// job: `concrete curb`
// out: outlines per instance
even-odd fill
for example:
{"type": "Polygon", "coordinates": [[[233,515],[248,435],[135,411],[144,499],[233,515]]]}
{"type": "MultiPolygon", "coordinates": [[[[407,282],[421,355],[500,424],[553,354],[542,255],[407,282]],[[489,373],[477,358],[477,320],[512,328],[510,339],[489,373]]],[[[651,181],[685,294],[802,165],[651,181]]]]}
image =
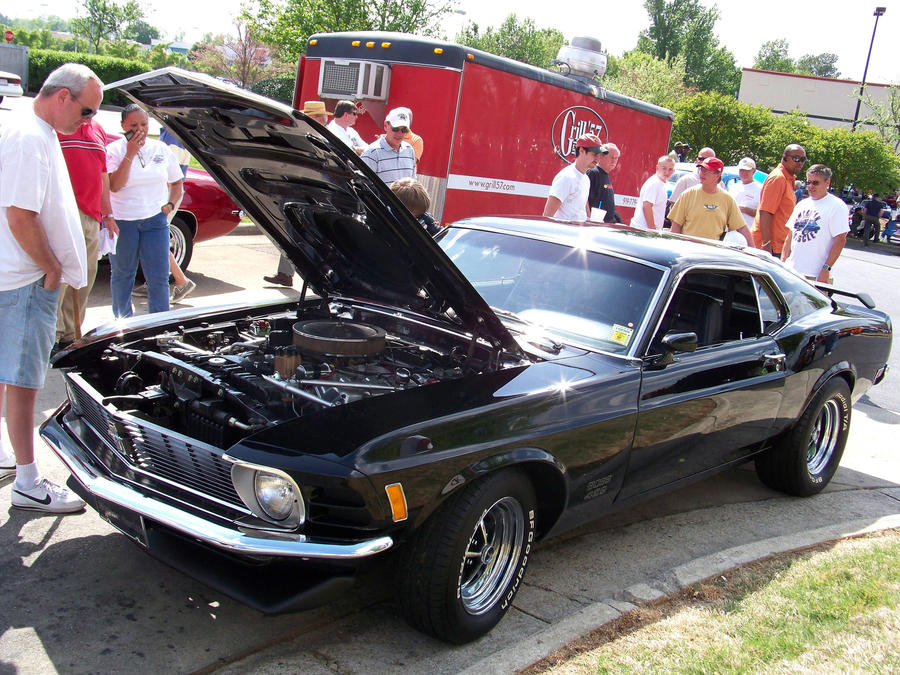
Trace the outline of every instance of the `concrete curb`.
{"type": "Polygon", "coordinates": [[[733,568],[778,554],[799,550],[815,545],[884,530],[900,528],[900,514],[881,518],[873,522],[869,519],[856,519],[796,534],[775,537],[727,549],[711,555],[701,557],[672,569],[668,579],[656,580],[655,585],[640,583],[623,590],[623,595],[635,603],[613,599],[607,599],[590,605],[542,631],[489,656],[460,672],[468,675],[505,674],[521,670],[546,657],[567,644],[580,638],[644,604],[653,604],[693,584],[728,571],[733,568]]]}

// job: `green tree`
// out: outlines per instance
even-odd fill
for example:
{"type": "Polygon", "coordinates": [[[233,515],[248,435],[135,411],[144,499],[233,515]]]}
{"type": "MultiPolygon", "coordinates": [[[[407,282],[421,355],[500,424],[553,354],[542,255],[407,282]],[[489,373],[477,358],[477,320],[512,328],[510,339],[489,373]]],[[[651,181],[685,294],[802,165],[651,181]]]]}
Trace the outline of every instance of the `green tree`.
{"type": "Polygon", "coordinates": [[[886,142],[894,148],[895,152],[900,152],[900,87],[895,85],[889,88],[887,101],[875,100],[869,92],[868,87],[864,89],[862,101],[870,112],[861,122],[875,127],[875,129],[886,142]]]}
{"type": "Polygon", "coordinates": [[[840,72],[836,66],[838,56],[833,53],[823,53],[815,55],[809,54],[803,56],[796,60],[796,68],[797,72],[810,74],[821,77],[834,78],[840,77],[840,72]]]}
{"type": "Polygon", "coordinates": [[[87,39],[91,48],[91,53],[99,53],[100,42],[105,39],[119,38],[123,36],[129,25],[143,18],[143,12],[135,0],[128,0],[123,4],[119,4],[114,0],[83,0],[82,7],[85,16],[73,19],[71,23],[73,32],[87,39]]]}
{"type": "Polygon", "coordinates": [[[159,39],[161,34],[158,28],[152,26],[142,19],[138,19],[130,24],[124,35],[127,38],[146,45],[150,45],[152,39],[159,39]]]}
{"type": "Polygon", "coordinates": [[[379,30],[403,32],[429,36],[437,35],[441,18],[451,11],[453,0],[258,0],[255,9],[245,6],[241,18],[262,43],[274,46],[283,61],[293,62],[305,51],[308,38],[318,32],[379,30]]]}
{"type": "Polygon", "coordinates": [[[726,164],[733,164],[746,155],[753,157],[761,164],[767,154],[766,138],[774,122],[772,113],[764,106],[753,106],[737,101],[734,97],[714,92],[702,92],[678,101],[673,108],[674,116],[672,137],[688,142],[693,148],[712,147],[726,164]]]}
{"type": "Polygon", "coordinates": [[[698,0],[645,0],[644,5],[652,25],[639,35],[637,49],[662,60],[669,61],[683,55],[685,63],[685,82],[688,86],[707,91],[717,91],[732,96],[736,94],[740,78],[740,72],[730,51],[720,45],[713,31],[719,16],[717,7],[706,7],[698,0]]]}
{"type": "Polygon", "coordinates": [[[826,130],[808,123],[803,114],[795,113],[777,116],[762,106],[752,106],[719,94],[704,92],[678,101],[673,109],[675,115],[672,136],[686,140],[694,147],[711,146],[727,164],[734,164],[743,156],[754,157],[760,170],[769,171],[779,163],[785,147],[793,142],[805,146],[810,164],[823,162],[833,170],[832,186],[837,190],[851,183],[881,193],[890,192],[900,187],[900,159],[893,148],[874,131],[858,132],[838,128],[826,130]]]}
{"type": "Polygon", "coordinates": [[[764,42],[756,56],[754,64],[754,68],[772,71],[791,73],[796,71],[796,65],[789,55],[789,45],[786,39],[777,39],[764,42]]]}
{"type": "Polygon", "coordinates": [[[677,57],[670,62],[658,59],[644,52],[633,50],[614,60],[613,65],[604,81],[604,86],[611,90],[662,106],[671,108],[674,104],[693,92],[684,84],[684,57],[677,57]]]}
{"type": "Polygon", "coordinates": [[[482,32],[477,24],[470,22],[456,35],[455,41],[461,44],[544,68],[548,68],[556,57],[560,47],[566,42],[564,36],[558,29],[538,29],[532,19],[528,18],[521,20],[512,12],[497,29],[489,27],[482,32]]]}

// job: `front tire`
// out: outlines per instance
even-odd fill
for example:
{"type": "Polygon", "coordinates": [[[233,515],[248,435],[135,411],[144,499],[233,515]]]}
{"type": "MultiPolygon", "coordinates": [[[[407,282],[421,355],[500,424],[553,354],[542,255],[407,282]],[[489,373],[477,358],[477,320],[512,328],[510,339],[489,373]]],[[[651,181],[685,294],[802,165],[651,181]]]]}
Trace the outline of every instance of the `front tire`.
{"type": "Polygon", "coordinates": [[[768,487],[797,496],[810,496],[818,493],[827,486],[837,469],[846,444],[851,416],[850,390],[844,379],[836,378],[826,383],[809,404],[803,414],[783,439],[774,447],[756,458],[755,464],[758,477],[768,487]]]}
{"type": "Polygon", "coordinates": [[[509,470],[485,478],[454,497],[426,523],[410,546],[399,569],[398,584],[401,611],[411,625],[444,641],[462,645],[489,632],[504,616],[520,586],[534,544],[536,521],[536,498],[530,480],[519,470],[509,470]]]}

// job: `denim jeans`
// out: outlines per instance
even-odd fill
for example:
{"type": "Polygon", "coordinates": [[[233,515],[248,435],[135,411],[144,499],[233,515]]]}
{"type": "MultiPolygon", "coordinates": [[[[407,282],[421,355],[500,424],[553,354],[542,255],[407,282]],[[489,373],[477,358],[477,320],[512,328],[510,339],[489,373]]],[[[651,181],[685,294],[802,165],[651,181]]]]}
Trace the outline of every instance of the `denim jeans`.
{"type": "Polygon", "coordinates": [[[48,359],[54,339],[59,288],[52,290],[43,289],[44,276],[21,288],[0,292],[0,383],[33,389],[42,389],[48,367],[48,359]]]}
{"type": "Polygon", "coordinates": [[[137,220],[117,220],[120,231],[115,253],[109,256],[111,269],[110,280],[113,313],[118,318],[130,317],[133,313],[131,296],[139,261],[143,271],[148,291],[148,313],[169,311],[169,230],[166,215],[160,212],[148,218],[137,220]]]}

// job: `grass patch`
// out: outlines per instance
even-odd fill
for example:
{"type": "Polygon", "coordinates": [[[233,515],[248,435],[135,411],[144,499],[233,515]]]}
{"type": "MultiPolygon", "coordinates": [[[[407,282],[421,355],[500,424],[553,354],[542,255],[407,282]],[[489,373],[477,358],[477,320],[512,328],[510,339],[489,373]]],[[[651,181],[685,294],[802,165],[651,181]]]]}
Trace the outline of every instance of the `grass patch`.
{"type": "Polygon", "coordinates": [[[699,673],[900,672],[900,532],[890,531],[769,558],[691,587],[659,605],[639,608],[527,669],[526,673],[699,673]]]}

